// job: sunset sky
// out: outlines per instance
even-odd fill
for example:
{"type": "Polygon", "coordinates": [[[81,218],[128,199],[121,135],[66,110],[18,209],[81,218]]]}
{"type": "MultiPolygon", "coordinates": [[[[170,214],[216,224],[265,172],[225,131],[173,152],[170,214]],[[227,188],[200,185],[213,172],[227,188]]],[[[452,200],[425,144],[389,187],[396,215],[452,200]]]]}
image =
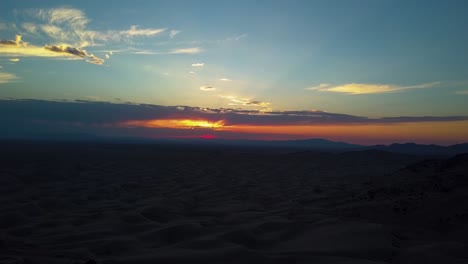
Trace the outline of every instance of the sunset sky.
{"type": "Polygon", "coordinates": [[[138,137],[151,138],[212,136],[231,139],[291,139],[320,138],[364,144],[403,142],[450,144],[468,142],[468,1],[398,1],[394,0],[344,1],[172,1],[2,1],[0,11],[0,120],[3,124],[0,138],[25,138],[41,135],[84,134],[112,137],[138,137]]]}

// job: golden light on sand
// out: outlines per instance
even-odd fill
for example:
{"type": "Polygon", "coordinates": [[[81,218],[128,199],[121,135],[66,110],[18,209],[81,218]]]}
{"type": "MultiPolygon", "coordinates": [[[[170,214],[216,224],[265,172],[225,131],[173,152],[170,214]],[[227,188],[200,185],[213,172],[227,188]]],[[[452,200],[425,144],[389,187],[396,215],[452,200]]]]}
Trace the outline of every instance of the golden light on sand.
{"type": "Polygon", "coordinates": [[[135,120],[127,121],[120,124],[124,126],[135,127],[160,128],[165,128],[186,129],[204,129],[219,130],[224,127],[224,120],[214,121],[203,120],[181,119],[164,119],[160,120],[135,120]]]}

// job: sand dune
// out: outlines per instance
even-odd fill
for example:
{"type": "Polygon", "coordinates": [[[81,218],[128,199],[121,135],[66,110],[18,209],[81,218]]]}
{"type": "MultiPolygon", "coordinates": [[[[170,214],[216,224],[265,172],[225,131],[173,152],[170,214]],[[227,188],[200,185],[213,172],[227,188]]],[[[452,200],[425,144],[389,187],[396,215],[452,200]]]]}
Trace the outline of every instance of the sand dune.
{"type": "Polygon", "coordinates": [[[38,145],[30,152],[2,152],[0,175],[0,263],[255,263],[468,263],[468,156],[462,155],[446,160],[417,161],[422,158],[374,151],[337,154],[305,152],[295,153],[208,149],[161,149],[154,147],[90,145],[80,147],[69,145],[50,151],[38,145]]]}

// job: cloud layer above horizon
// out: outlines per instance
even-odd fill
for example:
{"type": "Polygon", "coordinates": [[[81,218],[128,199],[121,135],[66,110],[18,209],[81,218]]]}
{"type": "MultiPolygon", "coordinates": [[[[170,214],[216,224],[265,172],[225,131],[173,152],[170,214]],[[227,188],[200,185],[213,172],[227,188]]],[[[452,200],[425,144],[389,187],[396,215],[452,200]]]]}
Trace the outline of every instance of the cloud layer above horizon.
{"type": "MultiPolygon", "coordinates": [[[[27,133],[31,137],[42,132],[61,134],[71,133],[70,131],[79,131],[102,136],[127,136],[135,136],[135,132],[145,131],[144,135],[137,133],[138,136],[151,137],[171,137],[172,131],[179,135],[196,135],[200,132],[212,132],[209,125],[205,125],[198,127],[201,131],[182,131],[185,127],[157,126],[165,122],[173,123],[201,121],[207,124],[223,124],[219,126],[220,134],[224,131],[228,133],[246,127],[265,127],[283,129],[283,134],[287,135],[289,128],[292,135],[297,133],[293,130],[299,127],[328,127],[343,126],[354,127],[378,125],[387,127],[391,130],[394,125],[425,123],[440,123],[463,122],[468,123],[468,116],[427,116],[415,117],[407,116],[372,118],[319,111],[275,111],[267,112],[256,110],[245,110],[228,108],[214,109],[185,106],[167,106],[143,104],[128,104],[90,101],[52,101],[30,100],[0,100],[0,112],[9,114],[0,116],[0,123],[10,128],[0,136],[6,137],[23,136],[27,133]]],[[[236,138],[249,138],[252,134],[238,132],[236,138]]]]}

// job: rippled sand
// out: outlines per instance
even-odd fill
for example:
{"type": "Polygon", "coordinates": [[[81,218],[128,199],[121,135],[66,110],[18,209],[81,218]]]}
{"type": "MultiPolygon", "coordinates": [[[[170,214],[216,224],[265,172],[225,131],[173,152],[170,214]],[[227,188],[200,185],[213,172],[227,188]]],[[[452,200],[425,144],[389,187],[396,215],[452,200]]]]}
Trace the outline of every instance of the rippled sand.
{"type": "Polygon", "coordinates": [[[468,263],[468,155],[462,155],[444,160],[421,161],[422,157],[407,156],[378,151],[353,152],[338,154],[306,152],[292,153],[286,151],[183,147],[121,145],[29,144],[10,146],[3,150],[0,171],[0,263],[262,263],[468,263]]]}

